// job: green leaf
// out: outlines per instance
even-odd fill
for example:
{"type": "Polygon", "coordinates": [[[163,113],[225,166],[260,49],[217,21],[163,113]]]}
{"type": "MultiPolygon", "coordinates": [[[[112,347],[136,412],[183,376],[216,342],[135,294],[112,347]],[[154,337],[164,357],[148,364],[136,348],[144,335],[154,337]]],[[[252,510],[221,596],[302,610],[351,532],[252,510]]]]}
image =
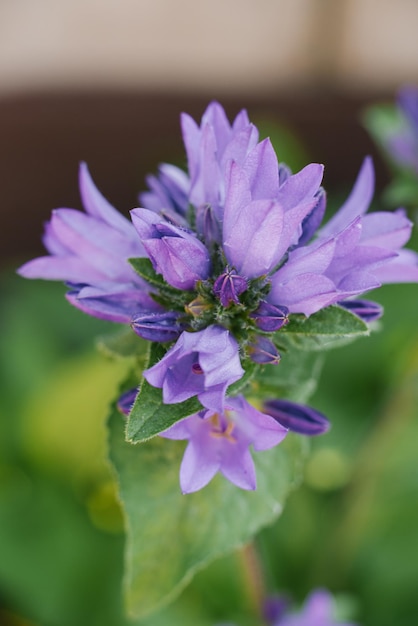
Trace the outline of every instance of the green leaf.
{"type": "Polygon", "coordinates": [[[127,536],[126,553],[125,599],[128,612],[133,617],[144,617],[175,598],[198,571],[215,559],[234,550],[249,541],[260,528],[273,522],[281,513],[287,493],[300,481],[304,457],[306,453],[306,440],[290,434],[283,443],[274,449],[253,454],[257,469],[258,489],[253,492],[242,491],[219,475],[202,491],[187,495],[180,494],[178,473],[185,443],[155,438],[141,446],[132,446],[124,440],[124,425],[120,414],[114,411],[109,421],[110,439],[110,455],[118,477],[121,497],[126,517],[127,536]]]}
{"type": "Polygon", "coordinates": [[[385,190],[384,197],[385,202],[391,206],[408,205],[418,205],[418,180],[415,172],[403,171],[397,178],[393,180],[385,190]]]}
{"type": "MultiPolygon", "coordinates": [[[[145,379],[142,379],[139,392],[129,416],[126,431],[126,437],[129,442],[133,443],[137,443],[145,441],[165,430],[181,419],[202,410],[202,406],[198,400],[194,397],[180,403],[172,404],[163,404],[162,389],[151,386],[145,379]]],[[[149,361],[147,367],[150,367],[162,358],[166,352],[166,348],[160,344],[156,343],[151,343],[149,361]]]]}
{"type": "Polygon", "coordinates": [[[124,328],[123,329],[108,335],[103,335],[98,338],[96,342],[97,348],[106,356],[116,358],[120,357],[125,358],[141,356],[146,353],[148,343],[133,332],[131,328],[124,328]]]}
{"type": "Polygon", "coordinates": [[[162,276],[162,275],[156,273],[150,260],[151,259],[138,257],[139,258],[133,258],[127,259],[133,268],[137,273],[140,276],[152,285],[159,287],[166,286],[166,284],[162,276]]]}
{"type": "Polygon", "coordinates": [[[324,355],[314,352],[292,350],[282,354],[281,362],[277,365],[266,365],[257,377],[252,384],[252,394],[263,401],[269,397],[274,398],[284,397],[297,402],[306,402],[316,389],[324,361],[324,355]]]}
{"type": "Polygon", "coordinates": [[[379,104],[368,108],[363,114],[363,123],[376,142],[384,151],[389,158],[393,161],[388,150],[388,138],[405,129],[405,121],[400,112],[393,104],[379,104]]]}
{"type": "Polygon", "coordinates": [[[369,327],[358,317],[340,306],[331,306],[317,312],[308,318],[302,315],[292,315],[288,324],[275,335],[275,340],[278,346],[303,350],[316,351],[338,347],[358,338],[369,334],[369,327]]]}

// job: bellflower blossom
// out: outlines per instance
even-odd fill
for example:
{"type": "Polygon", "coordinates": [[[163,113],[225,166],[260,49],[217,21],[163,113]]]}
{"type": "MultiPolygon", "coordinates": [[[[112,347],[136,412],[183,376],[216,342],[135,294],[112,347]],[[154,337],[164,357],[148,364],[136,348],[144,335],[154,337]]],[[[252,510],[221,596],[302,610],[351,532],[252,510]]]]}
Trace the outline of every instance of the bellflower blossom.
{"type": "Polygon", "coordinates": [[[198,490],[207,485],[218,471],[234,484],[243,489],[252,490],[256,489],[256,480],[254,464],[248,447],[252,444],[255,451],[266,450],[280,443],[286,435],[287,430],[271,417],[255,409],[241,396],[226,398],[224,411],[220,412],[208,410],[191,416],[179,422],[161,434],[162,437],[173,439],[189,439],[180,470],[180,483],[183,493],[190,493],[198,490]]]}
{"type": "Polygon", "coordinates": [[[65,281],[70,289],[66,296],[71,303],[91,315],[116,322],[130,323],[133,313],[144,310],[156,311],[161,309],[148,294],[149,288],[144,281],[136,274],[127,261],[131,257],[145,256],[145,252],[132,224],[124,217],[103,197],[94,184],[86,165],[81,163],[79,173],[79,182],[81,198],[86,212],[65,208],[56,209],[46,225],[43,242],[50,255],[29,261],[19,269],[19,273],[26,278],[36,278],[65,281]]]}
{"type": "Polygon", "coordinates": [[[244,373],[238,353],[238,343],[225,328],[217,326],[210,326],[203,330],[195,333],[183,332],[175,344],[158,363],[144,372],[144,376],[151,385],[162,388],[163,394],[163,401],[168,404],[178,403],[196,395],[203,406],[207,408],[222,412],[224,407],[225,392],[228,386],[239,379],[244,373]]]}

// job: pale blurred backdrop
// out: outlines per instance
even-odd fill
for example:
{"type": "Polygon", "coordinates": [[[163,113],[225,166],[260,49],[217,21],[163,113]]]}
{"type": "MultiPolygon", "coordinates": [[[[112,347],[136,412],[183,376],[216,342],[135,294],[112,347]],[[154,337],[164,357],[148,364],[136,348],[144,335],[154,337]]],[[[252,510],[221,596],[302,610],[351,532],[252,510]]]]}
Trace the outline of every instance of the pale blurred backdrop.
{"type": "Polygon", "coordinates": [[[283,88],[324,87],[367,91],[392,89],[402,82],[416,82],[418,73],[418,0],[71,0],[0,0],[0,94],[31,90],[71,88],[148,88],[166,90],[191,90],[203,92],[243,92],[276,93],[283,88]]]}
{"type": "MultiPolygon", "coordinates": [[[[387,185],[388,173],[360,120],[363,108],[381,98],[392,101],[399,84],[418,82],[418,0],[0,0],[0,175],[2,222],[0,233],[0,258],[9,264],[42,252],[41,239],[42,224],[55,206],[80,206],[77,185],[78,161],[87,160],[97,185],[124,214],[137,203],[137,192],[144,187],[146,173],[155,171],[161,160],[180,162],[184,158],[179,127],[179,113],[186,110],[198,120],[209,100],[219,99],[230,117],[245,106],[255,123],[272,120],[298,139],[307,151],[294,168],[310,160],[325,163],[325,186],[346,188],[351,184],[366,153],[375,158],[378,190],[387,185]]],[[[289,154],[281,152],[278,158],[289,159],[289,154]]]]}

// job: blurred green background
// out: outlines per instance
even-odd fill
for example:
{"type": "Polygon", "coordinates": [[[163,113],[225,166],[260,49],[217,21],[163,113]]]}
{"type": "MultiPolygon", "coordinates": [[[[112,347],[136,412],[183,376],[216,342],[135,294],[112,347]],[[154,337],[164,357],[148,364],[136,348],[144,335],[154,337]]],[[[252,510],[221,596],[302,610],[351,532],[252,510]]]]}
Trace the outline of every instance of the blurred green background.
{"type": "MultiPolygon", "coordinates": [[[[2,345],[0,361],[0,620],[1,626],[121,626],[130,623],[123,615],[121,588],[123,564],[123,523],[111,471],[107,465],[105,423],[108,405],[130,363],[108,359],[96,350],[95,337],[114,331],[113,325],[90,318],[66,304],[64,286],[37,281],[24,281],[10,268],[0,278],[2,345]]],[[[310,403],[329,416],[333,426],[329,433],[312,441],[312,451],[306,467],[304,485],[291,496],[281,518],[257,538],[269,592],[285,592],[299,602],[315,587],[327,586],[335,593],[342,613],[366,626],[415,626],[418,615],[418,344],[418,295],[416,285],[398,285],[383,288],[370,296],[384,305],[386,313],[371,337],[328,353],[319,386],[310,403]]],[[[140,624],[144,626],[208,625],[227,620],[243,626],[255,624],[253,594],[242,572],[242,554],[226,557],[198,575],[176,603],[140,624]]],[[[282,157],[296,167],[307,161],[301,145],[281,128],[266,123],[266,132],[276,137],[282,157]]],[[[418,250],[417,236],[411,246],[418,250]]]]}

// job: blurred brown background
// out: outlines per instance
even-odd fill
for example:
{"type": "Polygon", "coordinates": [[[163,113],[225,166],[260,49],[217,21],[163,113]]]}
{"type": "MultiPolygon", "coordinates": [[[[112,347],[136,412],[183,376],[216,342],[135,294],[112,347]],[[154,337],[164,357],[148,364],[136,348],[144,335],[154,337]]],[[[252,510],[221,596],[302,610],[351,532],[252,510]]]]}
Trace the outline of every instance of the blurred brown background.
{"type": "Polygon", "coordinates": [[[253,119],[270,118],[286,123],[304,141],[311,159],[326,164],[326,187],[351,183],[365,153],[372,153],[376,160],[379,186],[385,185],[387,173],[359,120],[363,106],[381,99],[391,100],[399,84],[418,81],[418,2],[411,0],[202,0],[2,0],[0,7],[0,177],[3,225],[0,242],[2,259],[21,260],[41,251],[39,236],[52,208],[59,206],[80,206],[77,187],[77,167],[79,160],[86,160],[101,191],[123,212],[134,206],[146,172],[153,171],[160,160],[168,161],[181,159],[182,149],[178,117],[182,109],[199,118],[208,101],[215,98],[222,102],[231,116],[245,106],[253,119]]]}

